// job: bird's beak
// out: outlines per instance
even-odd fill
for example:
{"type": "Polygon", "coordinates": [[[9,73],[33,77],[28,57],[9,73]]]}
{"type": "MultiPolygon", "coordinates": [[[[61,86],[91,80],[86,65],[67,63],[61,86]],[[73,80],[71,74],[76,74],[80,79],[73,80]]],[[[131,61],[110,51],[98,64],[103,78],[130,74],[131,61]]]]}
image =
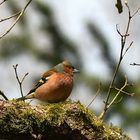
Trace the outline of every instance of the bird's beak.
{"type": "Polygon", "coordinates": [[[73,71],[73,73],[79,73],[79,70],[78,70],[74,68],[73,71]]]}

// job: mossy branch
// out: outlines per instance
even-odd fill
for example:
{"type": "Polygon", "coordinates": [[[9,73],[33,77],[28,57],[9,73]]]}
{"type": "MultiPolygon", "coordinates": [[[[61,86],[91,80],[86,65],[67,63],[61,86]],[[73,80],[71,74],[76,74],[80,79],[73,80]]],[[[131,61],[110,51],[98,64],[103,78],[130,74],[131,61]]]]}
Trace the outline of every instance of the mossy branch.
{"type": "Polygon", "coordinates": [[[45,106],[32,106],[24,102],[10,101],[2,101],[1,99],[0,104],[0,139],[12,139],[16,140],[20,138],[21,139],[41,139],[53,140],[57,138],[57,140],[92,140],[109,140],[107,139],[114,140],[131,140],[129,137],[124,134],[123,133],[121,129],[115,127],[109,126],[105,124],[100,120],[90,111],[85,107],[78,102],[73,102],[69,101],[61,103],[55,104],[49,104],[45,106]]]}

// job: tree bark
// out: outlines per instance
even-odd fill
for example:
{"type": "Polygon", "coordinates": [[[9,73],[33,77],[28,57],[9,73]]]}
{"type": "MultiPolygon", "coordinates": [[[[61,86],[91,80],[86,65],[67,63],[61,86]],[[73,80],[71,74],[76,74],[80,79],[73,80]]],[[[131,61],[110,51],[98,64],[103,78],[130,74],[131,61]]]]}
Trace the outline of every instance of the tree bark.
{"type": "Polygon", "coordinates": [[[28,140],[32,139],[47,140],[132,140],[127,135],[123,134],[122,130],[118,128],[111,126],[109,126],[101,121],[88,109],[82,105],[78,102],[74,102],[68,101],[61,103],[54,104],[50,104],[43,106],[32,106],[22,101],[6,101],[0,100],[0,139],[5,140],[20,140],[24,139],[23,140],[27,139],[28,140]]]}

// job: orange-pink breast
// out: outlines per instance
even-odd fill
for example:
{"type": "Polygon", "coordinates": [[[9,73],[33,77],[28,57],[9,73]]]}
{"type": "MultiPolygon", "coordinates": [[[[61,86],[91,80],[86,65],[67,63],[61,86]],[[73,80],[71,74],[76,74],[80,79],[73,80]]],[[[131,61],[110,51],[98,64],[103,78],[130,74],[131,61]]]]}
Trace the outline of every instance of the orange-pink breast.
{"type": "Polygon", "coordinates": [[[47,82],[38,88],[36,89],[35,94],[35,98],[39,99],[40,100],[52,103],[60,102],[66,100],[69,96],[72,90],[73,84],[73,77],[67,74],[60,73],[56,73],[52,75],[51,76],[47,82]]]}

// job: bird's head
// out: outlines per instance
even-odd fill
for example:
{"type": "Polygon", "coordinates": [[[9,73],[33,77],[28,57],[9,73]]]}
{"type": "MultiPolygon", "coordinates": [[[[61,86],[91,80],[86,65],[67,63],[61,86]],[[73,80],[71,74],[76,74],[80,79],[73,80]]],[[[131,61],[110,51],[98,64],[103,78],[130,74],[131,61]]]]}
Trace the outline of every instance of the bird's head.
{"type": "Polygon", "coordinates": [[[64,72],[70,74],[74,75],[73,74],[73,73],[77,73],[80,71],[74,68],[74,66],[68,61],[66,60],[61,63],[55,66],[55,69],[60,72],[64,72]]]}

